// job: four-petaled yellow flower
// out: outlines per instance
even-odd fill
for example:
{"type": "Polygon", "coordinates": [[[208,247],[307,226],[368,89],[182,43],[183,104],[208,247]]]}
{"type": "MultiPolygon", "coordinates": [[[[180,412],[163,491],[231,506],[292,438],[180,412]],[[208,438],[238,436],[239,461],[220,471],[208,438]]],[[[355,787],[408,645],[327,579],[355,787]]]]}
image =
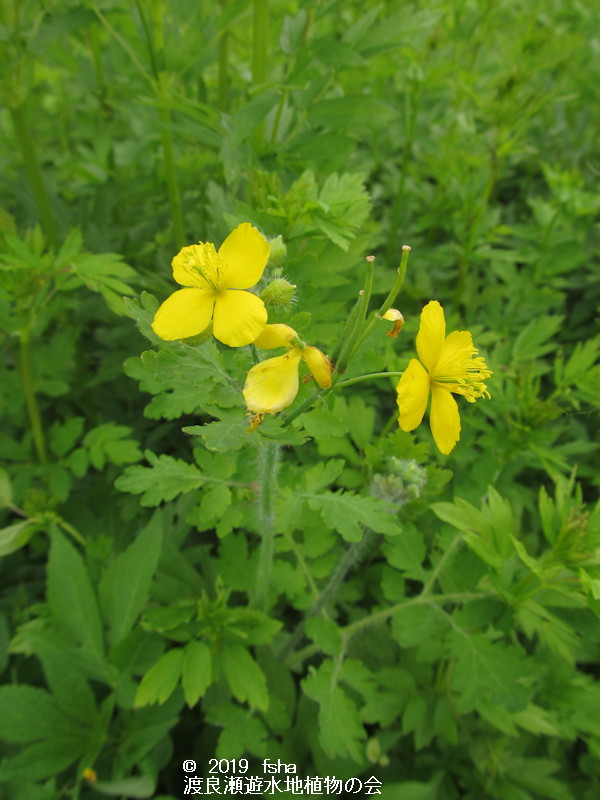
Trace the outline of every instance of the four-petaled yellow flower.
{"type": "Polygon", "coordinates": [[[157,310],[152,325],[154,332],[161,338],[168,341],[195,336],[205,330],[213,320],[213,336],[223,343],[235,347],[247,345],[256,339],[267,323],[267,311],[262,300],[247,290],[260,280],[270,254],[269,242],[249,223],[245,222],[237,226],[227,237],[217,252],[212,243],[201,243],[184,247],[172,261],[173,277],[184,288],[173,293],[157,310]]]}
{"type": "Polygon", "coordinates": [[[470,403],[481,397],[490,397],[484,381],[492,375],[482,357],[474,357],[478,351],[473,345],[471,332],[465,331],[455,331],[446,336],[443,307],[436,301],[431,301],[422,309],[420,326],[416,341],[417,351],[420,361],[412,358],[397,387],[397,401],[399,409],[399,427],[405,431],[412,431],[421,423],[427,406],[430,390],[432,397],[430,416],[430,424],[435,443],[443,454],[450,454],[459,438],[461,428],[458,407],[452,393],[463,395],[470,403]]]}
{"type": "Polygon", "coordinates": [[[326,355],[314,346],[302,346],[294,329],[284,324],[269,324],[254,342],[257,347],[262,349],[287,348],[287,353],[261,362],[252,367],[248,373],[243,392],[248,410],[256,414],[274,413],[281,411],[292,403],[299,389],[299,378],[298,373],[300,361],[304,360],[317,383],[323,388],[330,388],[332,381],[332,367],[326,355]]]}

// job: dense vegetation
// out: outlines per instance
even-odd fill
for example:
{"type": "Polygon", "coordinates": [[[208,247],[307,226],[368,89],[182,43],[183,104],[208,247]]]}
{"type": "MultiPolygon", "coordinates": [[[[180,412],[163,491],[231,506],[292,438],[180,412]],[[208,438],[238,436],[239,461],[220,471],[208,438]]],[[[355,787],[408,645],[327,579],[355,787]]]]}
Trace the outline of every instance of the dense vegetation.
{"type": "MultiPolygon", "coordinates": [[[[266,0],[196,3],[189,0],[2,0],[0,22],[0,331],[0,515],[0,797],[10,800],[88,800],[103,795],[172,800],[215,777],[234,794],[233,776],[265,778],[263,758],[296,765],[301,779],[332,779],[321,792],[347,796],[371,778],[386,800],[596,800],[600,790],[600,535],[598,423],[600,389],[599,258],[600,95],[594,68],[600,46],[595,1],[432,0],[428,3],[266,0]],[[253,365],[283,352],[224,344],[209,333],[165,342],[151,328],[158,306],[177,289],[169,266],[181,248],[198,241],[219,244],[244,221],[270,240],[270,259],[254,292],[263,297],[271,323],[285,323],[334,362],[333,388],[317,385],[302,357],[298,397],[281,413],[248,418],[242,389],[253,365]],[[399,428],[395,386],[414,354],[421,310],[439,300],[449,332],[469,330],[490,371],[488,399],[458,400],[463,431],[449,456],[437,450],[427,420],[411,433],[399,428]],[[394,285],[405,324],[397,337],[376,314],[394,285]],[[229,772],[209,772],[214,759],[229,759],[229,772]]],[[[301,794],[281,773],[281,798],[301,794]]],[[[318,793],[319,782],[303,785],[307,796],[318,793]]]]}

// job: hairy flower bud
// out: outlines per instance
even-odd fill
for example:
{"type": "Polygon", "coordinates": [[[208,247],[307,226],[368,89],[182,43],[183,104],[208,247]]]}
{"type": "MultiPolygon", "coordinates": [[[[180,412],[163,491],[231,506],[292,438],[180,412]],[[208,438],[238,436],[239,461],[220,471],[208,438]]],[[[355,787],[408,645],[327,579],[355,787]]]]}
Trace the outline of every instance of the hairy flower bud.
{"type": "Polygon", "coordinates": [[[281,234],[269,241],[270,249],[270,254],[268,262],[268,266],[271,268],[275,268],[279,267],[286,257],[287,253],[287,248],[283,240],[281,234]]]}
{"type": "Polygon", "coordinates": [[[284,278],[277,278],[270,283],[266,287],[261,293],[260,298],[266,306],[281,308],[289,307],[293,301],[294,291],[297,287],[290,283],[284,278]]]}

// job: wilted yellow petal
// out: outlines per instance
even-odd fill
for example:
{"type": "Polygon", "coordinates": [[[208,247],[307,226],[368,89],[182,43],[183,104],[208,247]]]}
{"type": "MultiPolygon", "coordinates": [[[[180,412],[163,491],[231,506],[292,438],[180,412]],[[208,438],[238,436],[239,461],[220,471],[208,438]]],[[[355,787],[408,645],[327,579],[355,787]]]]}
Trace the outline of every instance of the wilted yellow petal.
{"type": "Polygon", "coordinates": [[[321,388],[330,388],[332,384],[332,368],[331,363],[325,354],[317,348],[312,346],[306,346],[301,352],[306,363],[315,380],[321,388]]]}
{"type": "Polygon", "coordinates": [[[420,325],[416,340],[417,351],[420,359],[431,374],[436,365],[444,343],[445,335],[445,321],[443,308],[438,301],[431,301],[421,310],[420,325]]]}
{"type": "Polygon", "coordinates": [[[264,328],[267,320],[267,311],[263,303],[257,296],[246,291],[224,290],[215,296],[213,335],[223,343],[233,347],[238,347],[247,345],[254,341],[264,328]]]}
{"type": "Polygon", "coordinates": [[[386,335],[396,339],[403,326],[404,322],[404,318],[400,311],[391,307],[390,309],[383,314],[383,319],[395,322],[392,329],[386,332],[386,335]]]}
{"type": "Polygon", "coordinates": [[[246,404],[249,410],[255,413],[274,413],[282,410],[290,405],[296,396],[299,386],[298,367],[301,356],[300,350],[294,348],[284,355],[266,360],[252,367],[248,374],[243,391],[246,404]]]}
{"type": "Polygon", "coordinates": [[[198,288],[186,288],[177,291],[164,301],[158,309],[152,323],[152,329],[162,339],[167,341],[194,336],[205,330],[211,321],[216,296],[211,292],[198,288]]]}
{"type": "Polygon", "coordinates": [[[260,335],[253,343],[257,347],[261,349],[272,349],[282,347],[290,347],[293,340],[299,337],[294,329],[285,324],[267,324],[260,335]]]}
{"type": "Polygon", "coordinates": [[[227,237],[219,249],[218,254],[224,264],[223,271],[221,275],[221,288],[229,288],[246,289],[255,285],[260,279],[268,260],[270,251],[269,244],[263,235],[249,223],[245,222],[237,226],[227,237]]]}
{"type": "Polygon", "coordinates": [[[432,384],[432,400],[430,416],[430,424],[434,440],[439,450],[446,455],[450,453],[459,439],[461,429],[459,412],[457,403],[449,390],[436,384],[432,384]]]}
{"type": "Polygon", "coordinates": [[[416,359],[411,359],[397,386],[397,402],[399,410],[399,427],[405,431],[413,431],[421,422],[425,412],[428,400],[430,387],[430,377],[420,362],[416,359]]]}

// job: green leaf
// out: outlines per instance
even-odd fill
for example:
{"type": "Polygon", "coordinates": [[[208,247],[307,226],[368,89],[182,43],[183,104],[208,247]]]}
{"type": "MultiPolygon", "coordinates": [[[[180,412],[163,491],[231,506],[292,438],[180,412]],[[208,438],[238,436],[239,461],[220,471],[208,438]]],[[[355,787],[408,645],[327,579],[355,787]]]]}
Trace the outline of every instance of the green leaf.
{"type": "Polygon", "coordinates": [[[207,721],[213,724],[223,728],[218,741],[215,754],[217,758],[231,759],[240,757],[247,753],[264,758],[267,754],[267,731],[261,719],[254,715],[250,715],[247,710],[231,703],[227,705],[212,706],[207,715],[207,721]]]}
{"type": "Polygon", "coordinates": [[[426,580],[427,572],[422,566],[426,553],[426,547],[423,534],[414,524],[407,524],[402,527],[400,534],[392,539],[386,540],[382,546],[382,550],[389,564],[393,567],[402,571],[406,577],[423,582],[426,580]]]}
{"type": "Polygon", "coordinates": [[[307,491],[311,493],[316,493],[321,491],[334,482],[341,474],[346,463],[341,459],[333,459],[326,462],[319,462],[315,465],[304,471],[304,481],[307,491]]]}
{"type": "Polygon", "coordinates": [[[251,655],[246,647],[236,643],[224,643],[220,655],[221,663],[223,667],[224,673],[233,694],[239,702],[247,701],[252,708],[256,708],[263,711],[267,710],[269,697],[265,678],[261,669],[251,655]]]}
{"type": "Polygon", "coordinates": [[[528,679],[532,677],[532,667],[527,665],[525,653],[515,645],[506,645],[500,642],[492,642],[481,634],[468,634],[453,629],[450,640],[450,650],[455,660],[452,678],[454,691],[458,693],[455,704],[460,713],[466,713],[476,708],[479,698],[488,699],[513,711],[523,710],[528,704],[531,692],[527,684],[528,679]]]}
{"type": "Polygon", "coordinates": [[[128,634],[146,603],[151,582],[157,567],[161,550],[162,536],[161,517],[156,511],[150,522],[135,541],[124,551],[120,553],[106,570],[99,584],[99,595],[102,612],[109,629],[109,643],[114,647],[128,634]]]}
{"type": "Polygon", "coordinates": [[[124,473],[114,482],[117,489],[135,494],[143,494],[140,501],[143,506],[155,506],[164,501],[169,501],[181,494],[187,493],[200,487],[205,480],[197,467],[182,460],[165,455],[158,456],[147,449],[144,454],[151,466],[147,467],[139,466],[131,466],[125,469],[124,473]]]}
{"type": "Polygon", "coordinates": [[[199,426],[189,426],[182,429],[185,433],[200,436],[204,441],[205,446],[212,451],[223,452],[229,450],[239,450],[249,441],[248,434],[248,422],[245,418],[241,420],[237,419],[218,421],[199,426]]]}
{"type": "Polygon", "coordinates": [[[35,533],[43,527],[33,518],[14,523],[14,524],[0,530],[0,557],[11,554],[27,544],[35,533]]]}
{"type": "Polygon", "coordinates": [[[318,407],[302,415],[302,422],[308,433],[318,440],[325,438],[343,436],[347,434],[349,429],[346,423],[338,416],[323,408],[318,407]]]}
{"type": "Polygon", "coordinates": [[[513,357],[516,362],[537,360],[553,350],[556,345],[551,339],[561,326],[564,318],[560,316],[539,315],[533,318],[520,332],[514,342],[512,351],[513,357]]]}
{"type": "Polygon", "coordinates": [[[134,704],[136,708],[155,703],[162,705],[167,701],[174,691],[181,677],[183,660],[183,648],[174,648],[165,653],[159,660],[146,674],[143,678],[136,693],[134,704]]]}
{"type": "Polygon", "coordinates": [[[302,688],[306,695],[319,703],[319,737],[322,747],[330,758],[337,756],[350,757],[358,762],[362,762],[364,747],[363,742],[367,737],[359,718],[358,710],[354,702],[338,684],[333,662],[328,658],[317,670],[311,667],[309,676],[302,681],[302,688]]]}
{"type": "Polygon", "coordinates": [[[149,798],[153,796],[156,788],[156,783],[154,779],[148,775],[140,775],[142,776],[130,777],[112,781],[98,781],[93,784],[93,790],[105,795],[112,796],[134,798],[149,798]]]}
{"type": "Polygon", "coordinates": [[[362,526],[377,533],[395,534],[399,532],[399,525],[395,514],[390,512],[390,507],[383,501],[375,498],[359,496],[351,492],[345,492],[341,490],[337,493],[312,494],[307,495],[308,503],[311,509],[319,511],[325,523],[330,529],[338,531],[347,542],[359,542],[362,537],[362,526]]]}
{"type": "Polygon", "coordinates": [[[10,742],[18,743],[31,742],[44,738],[51,738],[59,731],[68,732],[72,727],[72,721],[64,715],[52,697],[44,689],[25,686],[0,686],[0,738],[10,742]]]}
{"type": "Polygon", "coordinates": [[[55,731],[48,734],[48,738],[24,748],[19,754],[11,758],[6,758],[0,766],[0,782],[10,781],[21,782],[42,780],[60,773],[82,756],[89,746],[89,739],[78,734],[62,734],[58,735],[55,731]]]}
{"type": "Polygon", "coordinates": [[[204,695],[212,680],[212,669],[211,654],[208,645],[200,641],[191,641],[185,646],[182,667],[182,686],[186,703],[190,708],[196,705],[200,697],[204,695]]]}
{"type": "Polygon", "coordinates": [[[77,550],[56,530],[52,535],[50,553],[47,571],[47,597],[51,614],[56,624],[67,632],[75,641],[80,642],[85,650],[98,661],[103,661],[103,651],[102,626],[96,598],[83,559],[77,550]]]}
{"type": "Polygon", "coordinates": [[[461,498],[457,498],[453,503],[435,503],[430,506],[433,512],[443,521],[462,531],[464,540],[471,549],[486,563],[495,568],[500,568],[504,561],[504,555],[497,550],[493,527],[483,514],[473,506],[461,498]]]}

